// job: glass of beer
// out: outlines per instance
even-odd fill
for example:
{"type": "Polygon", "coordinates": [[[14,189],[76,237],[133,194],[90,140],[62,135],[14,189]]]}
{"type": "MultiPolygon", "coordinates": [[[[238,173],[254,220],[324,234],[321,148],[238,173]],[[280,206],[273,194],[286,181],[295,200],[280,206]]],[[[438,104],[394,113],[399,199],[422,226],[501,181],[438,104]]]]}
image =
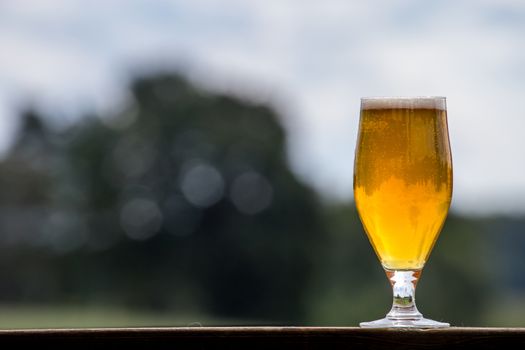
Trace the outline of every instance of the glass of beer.
{"type": "Polygon", "coordinates": [[[404,328],[446,328],[450,324],[425,319],[415,305],[415,289],[423,268],[437,239],[448,213],[452,195],[452,163],[447,124],[446,101],[445,97],[371,97],[361,99],[361,110],[354,168],[354,193],[357,210],[366,233],[384,269],[393,289],[393,307],[384,319],[360,323],[360,327],[381,328],[397,327],[404,328]]]}

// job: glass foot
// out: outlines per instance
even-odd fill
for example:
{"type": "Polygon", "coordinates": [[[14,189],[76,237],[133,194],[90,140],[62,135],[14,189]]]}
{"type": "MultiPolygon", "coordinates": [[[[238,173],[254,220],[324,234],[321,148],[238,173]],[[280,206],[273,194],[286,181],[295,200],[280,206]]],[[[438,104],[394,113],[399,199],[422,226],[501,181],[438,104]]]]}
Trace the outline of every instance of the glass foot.
{"type": "Polygon", "coordinates": [[[360,323],[360,327],[365,328],[443,328],[450,327],[450,323],[445,323],[432,320],[421,317],[419,318],[395,319],[386,317],[386,318],[381,319],[369,322],[364,322],[360,323]]]}
{"type": "Polygon", "coordinates": [[[450,327],[449,323],[444,323],[424,318],[417,308],[415,302],[415,291],[416,285],[422,270],[391,270],[385,269],[387,275],[393,289],[393,303],[392,308],[385,318],[379,320],[368,322],[359,323],[361,327],[366,328],[443,328],[450,327]]]}

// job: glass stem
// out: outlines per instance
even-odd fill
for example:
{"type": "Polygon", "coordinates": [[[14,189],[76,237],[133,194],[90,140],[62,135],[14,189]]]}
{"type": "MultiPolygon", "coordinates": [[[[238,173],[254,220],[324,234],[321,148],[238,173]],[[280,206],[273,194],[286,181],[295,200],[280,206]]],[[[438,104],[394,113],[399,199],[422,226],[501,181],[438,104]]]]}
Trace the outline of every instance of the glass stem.
{"type": "Polygon", "coordinates": [[[415,301],[415,292],[417,283],[421,274],[421,270],[391,270],[385,269],[385,271],[393,289],[393,303],[392,308],[387,315],[387,318],[394,321],[398,320],[402,321],[405,320],[418,320],[422,319],[422,315],[417,309],[415,301]]]}

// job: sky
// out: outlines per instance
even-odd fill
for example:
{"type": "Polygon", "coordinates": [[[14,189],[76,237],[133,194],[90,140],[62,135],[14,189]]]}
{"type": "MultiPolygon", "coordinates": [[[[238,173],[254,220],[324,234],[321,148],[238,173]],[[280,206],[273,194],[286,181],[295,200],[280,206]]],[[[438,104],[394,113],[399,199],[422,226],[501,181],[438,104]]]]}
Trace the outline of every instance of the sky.
{"type": "Polygon", "coordinates": [[[454,165],[454,210],[470,214],[525,214],[525,2],[516,0],[442,1],[375,0],[370,1],[330,0],[199,0],[185,1],[113,0],[105,1],[49,0],[29,1],[1,0],[0,5],[0,152],[6,152],[15,134],[20,107],[30,102],[47,114],[52,126],[70,125],[88,113],[116,111],[131,98],[125,86],[135,74],[160,68],[181,69],[196,83],[212,90],[233,92],[275,105],[288,132],[288,155],[294,171],[328,199],[352,200],[353,161],[358,125],[360,96],[410,96],[435,95],[447,97],[449,127],[454,165]]]}

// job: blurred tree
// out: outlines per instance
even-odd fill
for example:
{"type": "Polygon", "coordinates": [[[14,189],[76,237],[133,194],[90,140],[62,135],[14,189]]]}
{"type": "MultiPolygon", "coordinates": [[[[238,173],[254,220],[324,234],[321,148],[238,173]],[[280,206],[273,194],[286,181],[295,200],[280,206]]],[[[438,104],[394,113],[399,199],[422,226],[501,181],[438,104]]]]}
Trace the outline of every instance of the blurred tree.
{"type": "Polygon", "coordinates": [[[102,298],[104,302],[117,303],[135,307],[152,307],[164,310],[196,311],[200,309],[221,316],[290,322],[303,319],[302,297],[311,272],[311,255],[322,227],[318,201],[312,191],[298,181],[288,168],[285,153],[285,136],[274,112],[267,107],[242,101],[234,97],[209,94],[190,85],[179,76],[169,74],[136,80],[132,87],[133,102],[117,115],[86,118],[72,128],[60,131],[47,130],[40,118],[31,113],[25,114],[25,126],[11,155],[2,165],[3,185],[9,192],[11,206],[34,206],[37,202],[45,206],[38,228],[32,227],[31,237],[60,254],[51,269],[58,280],[53,283],[58,293],[54,299],[84,300],[102,298]],[[21,176],[12,176],[17,172],[16,161],[25,164],[21,176]],[[38,161],[46,165],[32,170],[38,161]]]}
{"type": "MultiPolygon", "coordinates": [[[[351,203],[322,204],[311,189],[300,182],[290,170],[285,157],[286,136],[272,108],[232,96],[213,94],[193,86],[176,73],[137,78],[131,85],[131,100],[119,113],[82,118],[80,122],[63,130],[47,127],[45,118],[30,110],[22,114],[22,126],[10,154],[0,163],[0,302],[101,305],[152,310],[174,314],[212,315],[217,318],[236,319],[240,323],[296,323],[319,325],[355,325],[360,321],[382,317],[391,304],[390,288],[351,203]]],[[[446,320],[457,325],[484,325],[486,315],[501,315],[491,310],[509,290],[518,295],[525,285],[519,274],[522,259],[517,244],[525,228],[525,220],[516,218],[471,219],[450,215],[417,290],[421,309],[429,317],[446,320]]]]}

